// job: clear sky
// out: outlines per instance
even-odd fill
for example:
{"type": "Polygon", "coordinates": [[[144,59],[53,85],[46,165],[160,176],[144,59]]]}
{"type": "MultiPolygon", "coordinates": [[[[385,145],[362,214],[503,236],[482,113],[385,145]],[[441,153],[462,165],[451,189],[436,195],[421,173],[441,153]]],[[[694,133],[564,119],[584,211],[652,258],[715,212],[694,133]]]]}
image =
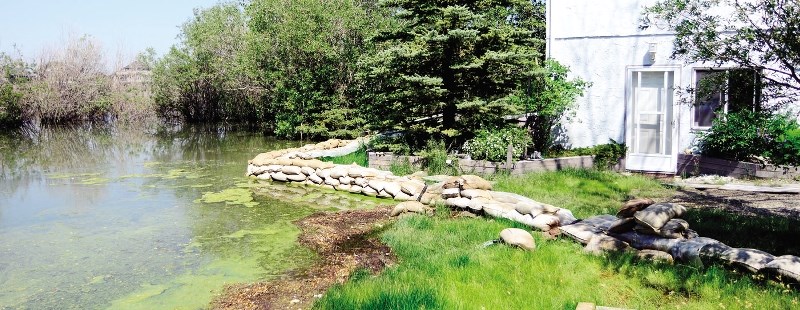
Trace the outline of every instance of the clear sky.
{"type": "Polygon", "coordinates": [[[13,53],[15,44],[25,58],[31,60],[45,48],[59,46],[71,35],[77,36],[90,35],[99,41],[112,62],[117,52],[128,58],[149,47],[153,47],[159,55],[163,55],[177,41],[176,37],[179,33],[179,26],[192,17],[194,8],[206,8],[216,4],[219,0],[63,0],[0,0],[0,52],[13,53]]]}

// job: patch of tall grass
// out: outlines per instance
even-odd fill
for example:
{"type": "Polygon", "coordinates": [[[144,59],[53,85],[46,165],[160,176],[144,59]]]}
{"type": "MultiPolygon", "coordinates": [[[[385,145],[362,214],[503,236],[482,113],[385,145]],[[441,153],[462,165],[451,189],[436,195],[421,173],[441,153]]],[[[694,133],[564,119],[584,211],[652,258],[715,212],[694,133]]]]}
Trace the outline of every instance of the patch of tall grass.
{"type": "Polygon", "coordinates": [[[332,157],[321,157],[320,160],[337,164],[343,164],[347,165],[355,163],[356,164],[363,167],[368,167],[368,157],[367,150],[366,146],[362,146],[356,151],[342,156],[332,157]]]}
{"type": "Polygon", "coordinates": [[[699,309],[716,308],[789,309],[800,297],[796,291],[789,291],[780,286],[762,282],[715,267],[706,270],[636,261],[629,255],[598,257],[583,254],[580,245],[570,240],[560,239],[551,242],[534,233],[538,247],[535,252],[527,252],[501,245],[481,249],[481,243],[496,238],[500,230],[518,225],[509,221],[478,218],[452,219],[414,215],[401,219],[382,235],[382,240],[392,247],[400,261],[399,265],[388,269],[378,276],[360,276],[357,281],[351,281],[333,288],[314,306],[319,309],[385,309],[429,309],[434,308],[459,309],[574,309],[578,302],[587,301],[601,305],[642,309],[671,308],[699,309]]]}
{"type": "Polygon", "coordinates": [[[647,177],[635,175],[631,176],[624,176],[614,172],[598,170],[566,169],[555,172],[526,174],[521,176],[497,175],[493,177],[495,182],[494,190],[517,193],[526,196],[535,200],[571,210],[579,219],[598,214],[615,214],[622,202],[635,197],[658,198],[671,196],[672,191],[666,188],[657,181],[647,177]]]}

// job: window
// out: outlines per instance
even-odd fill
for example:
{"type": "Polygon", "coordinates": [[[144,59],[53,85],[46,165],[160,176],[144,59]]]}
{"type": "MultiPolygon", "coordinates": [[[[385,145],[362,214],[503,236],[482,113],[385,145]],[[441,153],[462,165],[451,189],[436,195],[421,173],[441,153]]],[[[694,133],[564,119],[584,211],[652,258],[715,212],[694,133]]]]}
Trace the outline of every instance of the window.
{"type": "Polygon", "coordinates": [[[695,103],[693,109],[693,129],[707,129],[712,125],[712,121],[720,115],[731,112],[757,109],[760,101],[760,93],[759,80],[757,71],[750,69],[701,69],[695,71],[695,103]]]}

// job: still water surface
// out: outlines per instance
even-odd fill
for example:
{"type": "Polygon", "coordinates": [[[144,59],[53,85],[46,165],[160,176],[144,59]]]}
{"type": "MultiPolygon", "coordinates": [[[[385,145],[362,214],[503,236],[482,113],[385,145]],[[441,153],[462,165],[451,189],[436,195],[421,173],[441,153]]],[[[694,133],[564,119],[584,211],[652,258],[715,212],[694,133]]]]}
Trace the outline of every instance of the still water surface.
{"type": "Polygon", "coordinates": [[[261,183],[243,176],[247,160],[264,151],[299,146],[299,142],[273,140],[259,135],[218,129],[189,128],[170,130],[72,128],[68,129],[46,129],[34,135],[0,135],[0,274],[0,309],[175,309],[203,309],[226,284],[268,279],[313,261],[313,253],[295,243],[299,230],[291,222],[319,210],[372,207],[378,203],[368,198],[293,186],[261,183]]]}

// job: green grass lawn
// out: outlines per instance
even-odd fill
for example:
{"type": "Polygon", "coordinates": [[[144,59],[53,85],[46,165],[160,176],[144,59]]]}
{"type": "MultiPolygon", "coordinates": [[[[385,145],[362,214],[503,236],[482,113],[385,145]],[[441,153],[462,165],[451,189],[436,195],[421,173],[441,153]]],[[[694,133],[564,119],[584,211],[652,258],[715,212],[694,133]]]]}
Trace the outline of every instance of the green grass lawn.
{"type": "MultiPolygon", "coordinates": [[[[433,217],[414,215],[401,218],[378,233],[381,239],[396,252],[399,262],[375,277],[362,270],[354,273],[349,281],[328,291],[314,307],[323,309],[574,309],[578,302],[585,301],[607,306],[647,309],[675,308],[688,309],[779,309],[800,308],[800,293],[780,284],[729,271],[717,266],[702,270],[680,265],[674,266],[637,261],[627,254],[598,257],[582,254],[580,245],[568,239],[544,240],[538,232],[534,233],[538,248],[533,253],[498,245],[483,249],[480,244],[496,238],[500,230],[509,227],[526,228],[510,221],[484,218],[450,218],[448,212],[441,210],[433,217]]],[[[610,172],[569,170],[560,172],[496,177],[495,190],[514,192],[573,211],[580,218],[602,213],[612,213],[625,200],[631,197],[667,197],[673,192],[650,179],[637,176],[626,177],[610,172]]]]}

